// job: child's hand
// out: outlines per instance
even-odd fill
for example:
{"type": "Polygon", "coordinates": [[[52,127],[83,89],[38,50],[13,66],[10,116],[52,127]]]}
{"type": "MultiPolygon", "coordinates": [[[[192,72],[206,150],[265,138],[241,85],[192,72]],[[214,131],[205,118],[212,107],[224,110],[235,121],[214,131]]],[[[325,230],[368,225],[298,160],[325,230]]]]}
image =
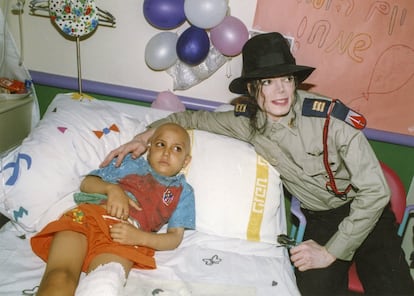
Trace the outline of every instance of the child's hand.
{"type": "Polygon", "coordinates": [[[126,245],[138,245],[137,239],[139,236],[139,234],[143,232],[143,231],[135,227],[131,224],[128,222],[124,222],[120,223],[114,224],[110,227],[110,234],[114,242],[115,242],[126,245]]]}
{"type": "Polygon", "coordinates": [[[140,205],[137,201],[133,201],[132,199],[129,199],[129,205],[139,211],[143,210],[142,209],[140,205]]]}
{"type": "Polygon", "coordinates": [[[112,186],[107,195],[108,198],[106,207],[107,211],[108,214],[114,217],[118,218],[122,220],[127,220],[129,216],[129,209],[130,199],[122,189],[120,186],[116,185],[112,186]]]}

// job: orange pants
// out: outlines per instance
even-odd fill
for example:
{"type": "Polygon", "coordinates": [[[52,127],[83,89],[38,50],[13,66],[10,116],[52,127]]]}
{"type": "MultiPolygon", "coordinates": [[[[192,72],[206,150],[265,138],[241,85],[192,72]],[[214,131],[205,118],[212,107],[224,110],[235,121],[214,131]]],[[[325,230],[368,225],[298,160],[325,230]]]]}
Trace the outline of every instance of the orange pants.
{"type": "Polygon", "coordinates": [[[121,222],[111,219],[106,219],[102,216],[106,214],[106,210],[102,206],[91,204],[80,204],[78,207],[65,213],[62,217],[57,220],[50,223],[31,239],[31,245],[34,252],[45,261],[47,261],[50,246],[52,242],[54,234],[59,231],[70,230],[84,234],[87,238],[88,242],[88,248],[84,262],[82,267],[82,271],[87,271],[88,267],[95,256],[104,253],[116,254],[133,262],[133,267],[143,269],[152,269],[156,268],[154,256],[154,250],[146,247],[125,245],[120,244],[113,241],[109,233],[109,226],[121,222]]]}

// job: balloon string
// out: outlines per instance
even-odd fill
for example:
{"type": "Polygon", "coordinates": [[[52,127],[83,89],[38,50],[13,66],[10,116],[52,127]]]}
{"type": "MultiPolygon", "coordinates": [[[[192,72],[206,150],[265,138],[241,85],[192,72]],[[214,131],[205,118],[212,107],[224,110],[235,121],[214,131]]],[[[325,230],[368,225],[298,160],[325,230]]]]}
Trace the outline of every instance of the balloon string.
{"type": "Polygon", "coordinates": [[[231,65],[230,61],[232,60],[229,58],[228,57],[226,64],[226,77],[229,78],[232,76],[231,65]]]}

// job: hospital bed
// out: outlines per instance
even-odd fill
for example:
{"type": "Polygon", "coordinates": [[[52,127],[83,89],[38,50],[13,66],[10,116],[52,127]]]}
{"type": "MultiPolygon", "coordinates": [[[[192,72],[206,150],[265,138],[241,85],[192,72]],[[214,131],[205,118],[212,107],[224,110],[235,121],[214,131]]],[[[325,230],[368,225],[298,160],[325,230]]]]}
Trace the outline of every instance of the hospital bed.
{"type": "MultiPolygon", "coordinates": [[[[286,249],[277,243],[277,235],[287,233],[284,195],[278,172],[263,159],[249,144],[233,139],[198,130],[191,130],[193,162],[183,172],[195,190],[196,210],[196,230],[186,230],[184,240],[176,250],[156,252],[157,269],[153,270],[132,270],[125,286],[125,295],[299,295],[292,266],[286,249]]],[[[57,218],[64,212],[74,206],[73,193],[78,191],[82,176],[98,166],[108,152],[131,139],[134,135],[144,130],[148,123],[168,115],[169,111],[123,102],[116,102],[85,96],[80,98],[74,93],[60,93],[52,100],[42,119],[20,145],[1,159],[1,171],[0,212],[11,220],[0,229],[0,296],[35,295],[45,266],[44,262],[31,252],[30,238],[47,223],[57,218]]]]}

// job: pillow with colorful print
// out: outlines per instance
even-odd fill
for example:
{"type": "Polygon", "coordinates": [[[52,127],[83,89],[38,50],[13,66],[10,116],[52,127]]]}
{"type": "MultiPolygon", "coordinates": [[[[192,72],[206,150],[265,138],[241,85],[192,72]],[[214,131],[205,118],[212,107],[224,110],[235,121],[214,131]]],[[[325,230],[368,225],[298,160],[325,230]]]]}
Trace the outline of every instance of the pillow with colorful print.
{"type": "Polygon", "coordinates": [[[45,215],[59,216],[63,208],[67,208],[73,206],[72,192],[78,190],[82,176],[97,167],[109,151],[128,141],[137,133],[145,129],[144,124],[112,108],[108,103],[92,98],[79,99],[73,94],[58,94],[49,106],[43,118],[24,141],[21,146],[4,158],[1,163],[2,189],[0,193],[0,212],[22,227],[26,231],[38,231],[48,219],[45,215]],[[56,211],[47,211],[55,207],[56,211]]]}

